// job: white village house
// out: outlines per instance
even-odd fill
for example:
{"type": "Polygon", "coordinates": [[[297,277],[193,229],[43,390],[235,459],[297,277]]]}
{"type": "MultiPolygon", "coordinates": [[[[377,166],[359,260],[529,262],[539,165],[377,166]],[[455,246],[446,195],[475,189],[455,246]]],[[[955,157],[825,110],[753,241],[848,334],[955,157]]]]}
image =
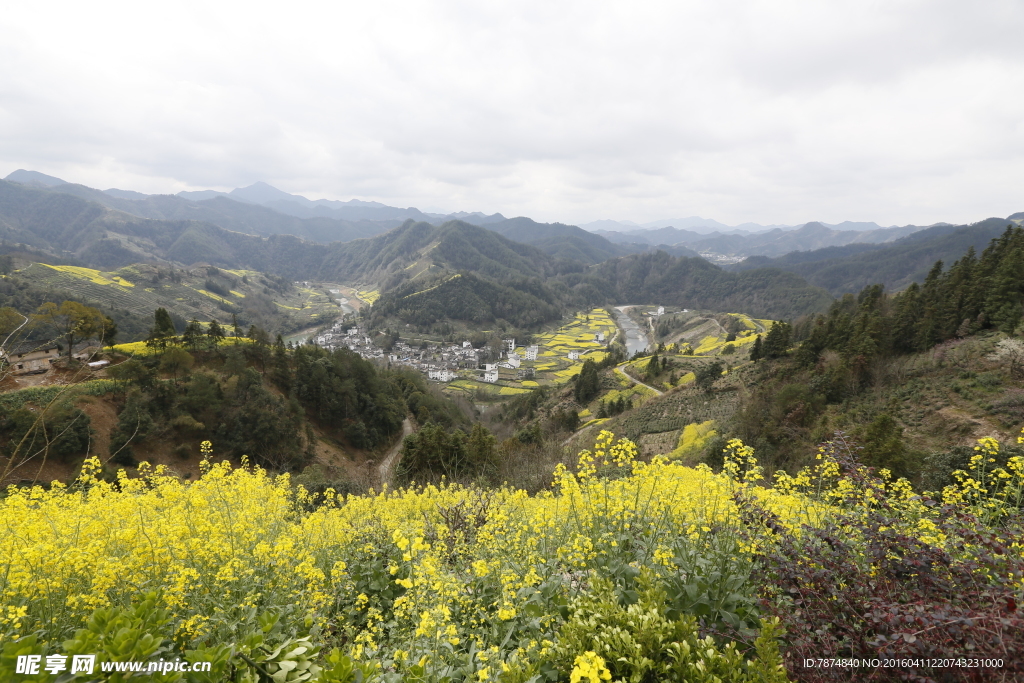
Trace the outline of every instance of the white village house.
{"type": "Polygon", "coordinates": [[[428,370],[428,379],[444,382],[449,382],[453,380],[457,377],[457,373],[455,371],[448,369],[443,369],[439,370],[428,370]]]}

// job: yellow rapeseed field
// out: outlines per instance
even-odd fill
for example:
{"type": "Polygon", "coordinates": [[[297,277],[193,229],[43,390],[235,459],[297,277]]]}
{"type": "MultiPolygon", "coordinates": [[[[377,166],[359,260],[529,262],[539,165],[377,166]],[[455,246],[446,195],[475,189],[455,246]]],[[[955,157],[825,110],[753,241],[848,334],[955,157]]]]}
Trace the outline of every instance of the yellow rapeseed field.
{"type": "MultiPolygon", "coordinates": [[[[337,497],[330,489],[319,499],[258,468],[206,461],[201,478],[186,482],[162,467],[141,466],[137,479],[120,472],[112,481],[102,478],[99,461],[89,458],[74,484],[8,489],[0,504],[0,524],[5,540],[0,555],[0,646],[35,633],[53,644],[73,635],[99,608],[132,606],[148,591],[168,614],[167,634],[180,650],[237,642],[256,624],[255,615],[271,612],[344,649],[356,661],[373,661],[392,671],[433,672],[431,681],[455,667],[483,681],[552,653],[560,610],[587,586],[601,587],[593,572],[613,573],[632,566],[646,575],[674,571],[681,542],[697,548],[721,542],[723,530],[740,528],[738,494],[756,496],[791,531],[818,524],[832,502],[850,501],[851,486],[828,459],[795,477],[781,475],[775,488],[754,485],[764,479],[749,447],[730,441],[721,475],[702,465],[691,469],[659,456],[649,463],[639,461],[635,444],[603,431],[592,449],[581,452],[575,473],[560,464],[551,490],[534,495],[508,488],[486,489],[449,484],[337,497]],[[831,496],[812,495],[827,480],[831,496]]],[[[891,485],[916,521],[934,513],[918,503],[904,482],[891,485]]],[[[949,501],[970,503],[977,475],[963,472],[960,485],[945,492],[949,501]]],[[[1024,461],[1017,457],[994,480],[1021,483],[1024,461]]],[[[738,535],[737,553],[756,553],[755,542],[738,535]]],[[[987,442],[979,446],[979,463],[999,445],[987,442]]],[[[918,524],[923,538],[938,544],[927,524],[918,524]]]]}

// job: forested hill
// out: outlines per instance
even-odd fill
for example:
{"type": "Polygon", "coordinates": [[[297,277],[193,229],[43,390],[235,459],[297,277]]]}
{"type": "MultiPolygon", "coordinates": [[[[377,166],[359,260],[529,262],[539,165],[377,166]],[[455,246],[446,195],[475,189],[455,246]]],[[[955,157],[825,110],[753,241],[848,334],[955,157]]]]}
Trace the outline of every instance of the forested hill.
{"type": "MultiPolygon", "coordinates": [[[[546,253],[557,258],[572,259],[588,264],[596,264],[615,257],[652,250],[651,245],[639,243],[614,243],[602,236],[575,226],[558,223],[538,223],[524,216],[487,224],[485,227],[510,239],[537,247],[546,253]]],[[[687,256],[698,256],[697,252],[681,246],[687,256]]]]}
{"type": "Polygon", "coordinates": [[[472,274],[443,272],[429,278],[408,282],[385,293],[373,306],[370,321],[371,327],[382,327],[393,317],[423,328],[448,319],[465,321],[481,325],[503,320],[519,328],[529,329],[560,317],[561,307],[550,290],[538,279],[519,278],[499,283],[483,279],[472,274]]]}
{"type": "Polygon", "coordinates": [[[922,282],[935,262],[939,260],[949,263],[963,256],[970,247],[980,252],[993,238],[999,237],[1016,215],[1006,219],[992,218],[967,226],[940,225],[922,230],[888,244],[853,244],[810,251],[794,252],[777,258],[751,257],[731,268],[739,271],[768,267],[781,269],[801,276],[810,283],[828,289],[834,296],[861,291],[866,286],[879,283],[892,290],[902,289],[912,282],[922,282]]]}
{"type": "Polygon", "coordinates": [[[623,257],[588,268],[585,273],[568,275],[560,278],[570,287],[580,304],[594,305],[611,302],[645,304],[661,304],[703,309],[738,311],[757,317],[776,319],[791,319],[806,314],[825,310],[833,298],[823,289],[812,286],[796,275],[775,269],[760,269],[737,273],[728,272],[700,258],[674,257],[660,251],[623,257]]]}
{"type": "Polygon", "coordinates": [[[438,226],[410,221],[392,231],[367,239],[318,244],[289,235],[256,236],[228,230],[197,220],[169,220],[147,219],[117,211],[79,197],[0,181],[0,239],[25,244],[63,258],[74,258],[89,266],[111,269],[146,261],[164,261],[188,265],[201,262],[231,268],[249,268],[292,278],[376,282],[396,274],[399,282],[408,276],[400,272],[419,261],[456,270],[473,270],[489,277],[548,276],[584,267],[582,263],[558,261],[536,248],[507,239],[491,231],[457,221],[438,226]]]}
{"type": "Polygon", "coordinates": [[[914,282],[904,291],[893,297],[888,296],[881,285],[868,286],[855,298],[849,294],[832,305],[827,316],[818,317],[807,331],[798,355],[808,364],[815,362],[823,350],[837,350],[849,359],[861,358],[855,365],[863,369],[875,357],[926,350],[943,341],[965,337],[983,329],[995,328],[1013,334],[1024,314],[1024,229],[1015,226],[1007,229],[990,243],[978,257],[973,247],[946,269],[942,261],[934,262],[921,286],[914,282]]]}

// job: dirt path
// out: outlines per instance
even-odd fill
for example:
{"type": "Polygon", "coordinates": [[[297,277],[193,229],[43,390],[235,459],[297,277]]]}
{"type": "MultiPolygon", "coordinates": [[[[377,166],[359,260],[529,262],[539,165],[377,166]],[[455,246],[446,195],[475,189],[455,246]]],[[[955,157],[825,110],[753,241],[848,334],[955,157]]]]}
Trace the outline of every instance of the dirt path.
{"type": "Polygon", "coordinates": [[[649,389],[654,392],[658,395],[663,395],[664,391],[657,389],[634,378],[623,371],[622,368],[626,363],[616,366],[615,371],[625,377],[629,380],[634,383],[645,387],[649,389]]]}
{"type": "Polygon", "coordinates": [[[394,464],[401,450],[405,437],[413,433],[413,428],[411,419],[407,418],[403,421],[402,428],[402,434],[396,443],[386,455],[379,467],[380,484],[386,483],[390,485],[393,474],[394,464]]]}
{"type": "MultiPolygon", "coordinates": [[[[615,371],[634,383],[645,387],[649,389],[659,396],[664,394],[664,392],[637,380],[627,374],[622,370],[622,366],[627,364],[625,363],[615,367],[615,371]]],[[[585,432],[598,425],[590,425],[583,427],[573,433],[566,439],[562,443],[563,446],[568,445],[571,441],[585,432]]]]}
{"type": "Polygon", "coordinates": [[[581,435],[592,428],[598,425],[589,425],[584,427],[583,427],[573,433],[566,439],[562,443],[563,446],[567,446],[572,440],[581,435]]]}

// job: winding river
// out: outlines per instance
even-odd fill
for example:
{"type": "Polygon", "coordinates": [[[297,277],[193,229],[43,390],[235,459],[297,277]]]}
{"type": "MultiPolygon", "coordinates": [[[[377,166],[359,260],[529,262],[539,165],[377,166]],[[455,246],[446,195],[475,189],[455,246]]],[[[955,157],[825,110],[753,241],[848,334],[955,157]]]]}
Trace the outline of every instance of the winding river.
{"type": "Polygon", "coordinates": [[[625,335],[627,358],[631,358],[636,352],[645,352],[648,350],[650,343],[646,334],[635,321],[630,318],[626,311],[633,306],[619,306],[614,309],[616,322],[625,335]]]}

